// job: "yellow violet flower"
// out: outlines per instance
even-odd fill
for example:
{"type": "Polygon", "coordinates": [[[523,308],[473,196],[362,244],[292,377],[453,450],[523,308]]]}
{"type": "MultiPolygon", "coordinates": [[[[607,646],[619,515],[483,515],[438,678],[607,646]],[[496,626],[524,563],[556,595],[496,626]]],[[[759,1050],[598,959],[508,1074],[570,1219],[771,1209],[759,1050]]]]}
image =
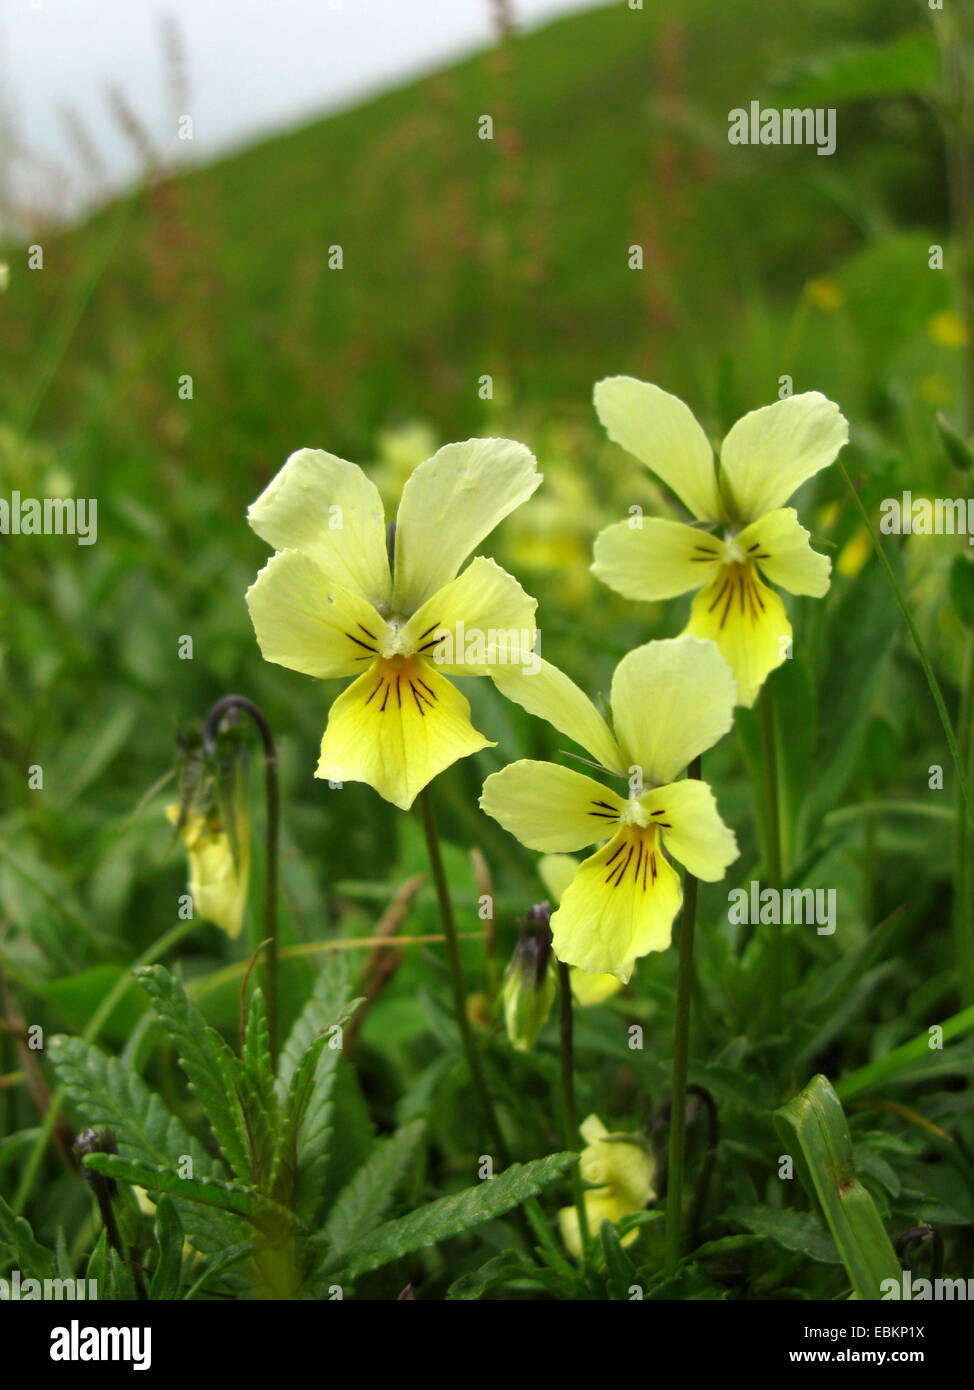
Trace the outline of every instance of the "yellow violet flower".
{"type": "MultiPolygon", "coordinates": [[[[585,1207],[590,1234],[597,1237],[603,1221],[617,1222],[628,1214],[642,1210],[654,1196],[655,1165],[651,1155],[628,1135],[611,1134],[597,1116],[591,1115],[580,1125],[580,1133],[587,1144],[580,1157],[580,1172],[584,1180],[597,1186],[584,1192],[585,1207]]],[[[582,1251],[577,1210],[573,1205],[559,1210],[559,1225],[565,1245],[574,1256],[581,1257],[582,1251]]],[[[622,1238],[622,1245],[630,1245],[639,1237],[635,1229],[622,1238]]]]}
{"type": "MultiPolygon", "coordinates": [[[[225,930],[231,938],[237,937],[241,930],[247,899],[250,865],[250,838],[246,818],[241,820],[238,832],[238,862],[234,858],[229,837],[218,821],[201,813],[189,813],[179,834],[188,852],[189,868],[188,889],[192,898],[195,912],[225,930]]],[[[166,808],[166,816],[171,824],[178,825],[180,806],[173,803],[166,808]]]]}
{"type": "Polygon", "coordinates": [[[382,503],[377,489],[358,466],[318,449],[294,453],[247,513],[252,528],[276,550],[246,595],[259,646],[265,659],[318,678],[357,676],[331,707],[315,776],[335,782],[364,781],[403,810],[444,767],[491,744],[471,723],[469,704],[445,675],[487,675],[498,662],[532,660],[536,603],[512,576],[490,559],[477,557],[459,574],[462,563],[499,522],[533,493],[543,479],[528,448],[505,439],[474,439],[445,446],[416,468],[403,488],[394,533],[392,566],[382,503]]]}
{"type": "Polygon", "coordinates": [[[536,675],[510,668],[492,673],[500,692],[577,742],[607,772],[628,777],[629,795],[625,798],[586,774],[548,762],[520,760],[487,777],[479,805],[527,847],[546,853],[570,852],[598,842],[603,846],[581,863],[550,921],[557,959],[595,974],[610,973],[627,982],[637,958],[670,945],[672,924],[682,901],[679,877],[668,861],[667,851],[699,879],[718,881],[738,853],[735,837],[720,818],[710,786],[697,779],[674,780],[693,758],[717,742],[731,727],[737,690],[731,671],[713,643],[687,636],[651,642],[627,654],[615,669],[611,689],[612,730],[587,696],[560,670],[541,660],[536,675]]]}
{"type": "MultiPolygon", "coordinates": [[[[622,988],[623,982],[615,975],[608,973],[593,974],[573,966],[570,971],[571,990],[576,1003],[582,1007],[589,1007],[602,1003],[622,988]]],[[[564,893],[574,878],[580,862],[569,854],[545,855],[538,863],[538,872],[552,900],[558,905],[564,893]]]]}
{"type": "Polygon", "coordinates": [[[661,518],[634,518],[609,526],[596,537],[592,571],[601,581],[627,598],[656,602],[698,589],[686,631],[715,642],[735,673],[741,703],[751,707],[766,676],[789,656],[792,629],[773,583],[794,594],[822,597],[829,588],[831,561],[812,549],[794,508],[782,505],[803,482],[833,461],[848,439],[848,425],[837,405],[816,391],[790,397],[744,415],[731,429],[721,447],[719,477],[708,438],[684,402],[655,386],[625,376],[599,381],[594,390],[595,408],[611,439],[641,460],[680,498],[703,528],[661,518]]]}

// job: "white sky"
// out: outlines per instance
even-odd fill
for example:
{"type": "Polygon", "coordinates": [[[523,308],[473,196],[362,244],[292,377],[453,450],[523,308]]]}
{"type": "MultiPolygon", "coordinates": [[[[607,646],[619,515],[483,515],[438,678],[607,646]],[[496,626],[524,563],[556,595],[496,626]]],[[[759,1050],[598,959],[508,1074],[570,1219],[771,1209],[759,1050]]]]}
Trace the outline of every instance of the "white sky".
{"type": "MultiPolygon", "coordinates": [[[[114,184],[123,183],[137,167],[136,157],[109,108],[107,92],[117,86],[157,143],[199,160],[334,109],[477,48],[491,37],[491,0],[0,0],[0,178],[24,195],[60,203],[90,187],[63,119],[66,107],[77,113],[114,184]],[[189,96],[184,108],[194,119],[194,143],[172,141],[176,112],[168,87],[160,23],[166,14],[176,19],[185,53],[189,96]],[[37,159],[12,158],[4,132],[11,128],[37,159]],[[71,173],[72,184],[66,190],[60,169],[71,173]]],[[[510,0],[518,27],[532,27],[561,13],[588,8],[599,0],[510,0]]]]}

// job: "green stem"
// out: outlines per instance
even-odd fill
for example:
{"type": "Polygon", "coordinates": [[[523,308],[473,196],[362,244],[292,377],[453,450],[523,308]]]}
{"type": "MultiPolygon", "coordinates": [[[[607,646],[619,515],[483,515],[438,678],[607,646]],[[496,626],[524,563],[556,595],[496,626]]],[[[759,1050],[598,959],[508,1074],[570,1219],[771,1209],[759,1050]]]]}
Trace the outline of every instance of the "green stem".
{"type": "MultiPolygon", "coordinates": [[[[573,1011],[570,970],[567,965],[559,961],[557,966],[560,996],[560,1047],[565,1139],[566,1150],[578,1148],[578,1124],[574,1080],[573,1011]]],[[[574,1202],[578,1216],[580,1243],[584,1262],[590,1239],[590,1235],[583,1181],[577,1164],[572,1168],[572,1185],[574,1202]]]]}
{"type": "Polygon", "coordinates": [[[940,719],[958,780],[958,788],[969,818],[974,822],[974,803],[966,770],[936,676],[929,661],[920,633],[910,611],[903,591],[873,527],[865,507],[847,472],[843,461],[839,458],[837,465],[860,513],[877,555],[893,590],[896,600],[913,639],[917,653],[940,719]]]}
{"type": "Polygon", "coordinates": [[[277,920],[280,817],[276,746],[267,719],[258,705],[243,696],[231,694],[220,699],[209,711],[204,726],[204,743],[209,753],[213,753],[219,724],[226,714],[237,711],[246,713],[259,732],[264,749],[266,816],[265,896],[264,929],[262,943],[267,942],[263,960],[263,974],[270,1054],[273,1063],[277,1055],[278,1029],[278,925],[277,920]]]}
{"type": "MultiPolygon", "coordinates": [[[[682,1216],[686,1126],[686,1094],[689,1057],[689,1039],[693,982],[693,950],[697,897],[697,878],[685,871],[683,907],[680,915],[678,943],[679,957],[677,989],[665,1226],[665,1268],[668,1275],[675,1273],[681,1255],[682,1243],[682,1216]]],[[[701,760],[697,757],[689,767],[688,777],[700,779],[701,760]]]]}
{"type": "MultiPolygon", "coordinates": [[[[781,820],[780,815],[776,725],[773,698],[770,687],[766,684],[759,695],[765,806],[765,869],[770,887],[779,892],[782,884],[781,820]]],[[[768,1002],[773,1030],[780,1025],[783,984],[784,943],[781,925],[773,925],[770,930],[769,943],[769,971],[768,1002]]]]}
{"type": "MultiPolygon", "coordinates": [[[[487,1084],[480,1054],[474,1038],[466,1006],[466,991],[460,955],[459,941],[449,889],[441,854],[431,790],[428,785],[419,795],[429,859],[438,901],[439,913],[447,950],[447,960],[454,1005],[454,1011],[469,1069],[481,1110],[497,1155],[503,1167],[509,1167],[510,1155],[487,1084]]],[[[556,1250],[542,1210],[534,1198],[523,1203],[524,1210],[536,1236],[547,1248],[556,1250]]]]}
{"type": "MultiPolygon", "coordinates": [[[[974,1004],[974,932],[969,865],[970,825],[963,799],[958,788],[956,799],[954,909],[953,916],[956,957],[959,979],[961,1001],[964,1006],[974,1004]]],[[[974,633],[967,632],[959,726],[961,755],[966,769],[971,767],[972,731],[972,699],[974,692],[974,633]]]]}
{"type": "Polygon", "coordinates": [[[487,1085],[481,1057],[474,1038],[466,1004],[466,993],[457,930],[440,848],[431,791],[428,785],[420,794],[424,829],[447,951],[447,959],[456,1019],[474,1086],[483,1116],[502,1165],[506,1168],[510,1162],[510,1154],[487,1085]]]}

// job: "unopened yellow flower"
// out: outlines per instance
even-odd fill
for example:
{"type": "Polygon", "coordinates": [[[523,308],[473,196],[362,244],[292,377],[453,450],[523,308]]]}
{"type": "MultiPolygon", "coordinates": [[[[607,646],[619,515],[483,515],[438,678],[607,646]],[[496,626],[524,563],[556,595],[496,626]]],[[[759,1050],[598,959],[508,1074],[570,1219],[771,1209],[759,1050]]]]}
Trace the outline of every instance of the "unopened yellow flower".
{"type": "Polygon", "coordinates": [[[684,503],[702,527],[659,518],[634,518],[609,526],[595,538],[593,573],[611,588],[631,599],[656,602],[698,589],[686,631],[715,641],[736,676],[740,703],[751,706],[767,675],[789,657],[792,630],[779,596],[766,580],[794,594],[822,597],[829,589],[831,561],[810,548],[808,532],[800,525],[795,509],[782,505],[804,481],[832,462],[848,439],[848,425],[837,406],[817,391],[793,396],[747,414],[735,424],[722,444],[718,476],[710,443],[686,404],[656,386],[624,376],[599,381],[594,394],[596,410],[610,437],[646,464],[684,503]]]}
{"type": "Polygon", "coordinates": [[[415,469],[403,488],[394,535],[394,562],[390,567],[383,506],[377,489],[358,466],[320,450],[302,450],[292,456],[247,513],[252,528],[277,551],[247,592],[247,603],[264,658],[318,678],[357,676],[331,707],[315,776],[334,782],[365,781],[393,804],[408,809],[421,789],[451,763],[491,744],[471,725],[469,703],[444,675],[484,675],[499,662],[528,660],[534,644],[536,603],[513,577],[488,558],[478,557],[458,574],[466,558],[509,512],[526,500],[542,481],[532,454],[522,445],[504,439],[475,439],[445,446],[415,469]]]}
{"type": "MultiPolygon", "coordinates": [[[[584,1200],[590,1235],[597,1237],[603,1221],[617,1222],[627,1215],[642,1210],[654,1196],[655,1163],[647,1150],[629,1135],[611,1134],[597,1116],[591,1115],[580,1125],[580,1133],[587,1144],[580,1157],[580,1172],[584,1181],[598,1185],[585,1191],[584,1200]]],[[[560,1209],[559,1220],[562,1237],[568,1250],[578,1258],[582,1253],[577,1209],[571,1206],[560,1209]]],[[[622,1239],[622,1245],[631,1245],[638,1237],[638,1231],[633,1230],[622,1239]]]]}
{"type": "MultiPolygon", "coordinates": [[[[235,861],[228,835],[219,822],[202,813],[192,812],[187,816],[179,834],[188,851],[189,869],[188,889],[192,898],[195,912],[219,926],[233,939],[240,933],[247,901],[250,864],[250,838],[246,820],[241,820],[238,832],[238,855],[235,861]]],[[[166,815],[172,825],[178,824],[181,809],[176,803],[166,807],[166,815]]]]}
{"type": "Polygon", "coordinates": [[[668,852],[698,878],[718,881],[737,854],[736,839],[720,818],[710,786],[697,779],[674,780],[694,757],[717,742],[731,727],[737,688],[730,670],[713,643],[687,636],[648,643],[625,656],[615,670],[611,688],[612,730],[586,695],[562,672],[544,661],[535,675],[512,669],[492,673],[500,691],[577,742],[605,771],[628,778],[628,798],[574,769],[540,761],[520,760],[487,777],[479,805],[529,848],[546,853],[570,852],[598,842],[603,846],[581,863],[550,921],[556,958],[594,974],[610,973],[627,982],[638,957],[667,947],[682,897],[679,879],[666,856],[668,852]]]}

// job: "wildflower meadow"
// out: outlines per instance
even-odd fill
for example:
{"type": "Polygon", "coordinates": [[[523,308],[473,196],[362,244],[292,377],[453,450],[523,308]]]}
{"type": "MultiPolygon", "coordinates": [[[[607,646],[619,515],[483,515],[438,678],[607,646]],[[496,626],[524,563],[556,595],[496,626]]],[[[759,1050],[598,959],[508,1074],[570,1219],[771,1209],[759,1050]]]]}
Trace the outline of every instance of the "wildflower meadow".
{"type": "MultiPolygon", "coordinates": [[[[0,222],[0,1298],[45,1304],[55,1360],[105,1359],[69,1319],[150,1325],[149,1305],[412,1301],[788,1304],[787,1348],[808,1347],[815,1328],[875,1326],[879,1308],[974,1297],[974,14],[961,0],[612,2],[527,25],[512,4],[484,5],[491,40],[468,56],[213,161],[193,157],[193,50],[164,28],[158,63],[173,100],[169,127],[143,122],[137,89],[116,97],[116,118],[139,149],[140,177],[68,214],[3,193],[0,222]]],[[[847,1337],[848,1360],[888,1360],[879,1332],[847,1337]]],[[[368,26],[368,15],[346,0],[333,23],[368,26]]]]}

